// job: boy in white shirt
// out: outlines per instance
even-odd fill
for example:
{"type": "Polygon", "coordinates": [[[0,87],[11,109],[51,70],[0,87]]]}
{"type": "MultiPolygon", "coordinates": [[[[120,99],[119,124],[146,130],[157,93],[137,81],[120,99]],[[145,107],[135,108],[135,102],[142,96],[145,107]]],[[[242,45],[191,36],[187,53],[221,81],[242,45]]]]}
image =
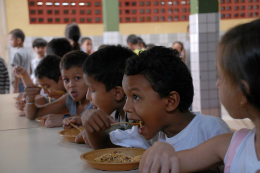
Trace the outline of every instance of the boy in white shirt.
{"type": "Polygon", "coordinates": [[[34,71],[42,58],[45,56],[46,49],[47,43],[45,40],[41,38],[38,38],[34,40],[32,46],[34,50],[37,54],[38,56],[32,60],[31,64],[32,68],[32,73],[31,77],[33,81],[33,83],[37,83],[37,80],[35,76],[34,71]]]}
{"type": "Polygon", "coordinates": [[[190,112],[189,108],[193,100],[194,91],[193,90],[192,78],[187,66],[183,63],[179,52],[168,48],[156,46],[150,49],[128,59],[126,63],[126,67],[122,85],[127,98],[124,108],[128,118],[137,122],[143,121],[141,127],[135,126],[131,129],[123,131],[116,130],[107,135],[104,130],[111,127],[111,121],[110,117],[95,113],[87,115],[83,120],[83,124],[87,131],[88,140],[94,149],[123,146],[124,147],[134,147],[148,149],[155,141],[162,140],[171,144],[177,150],[182,150],[192,148],[209,139],[217,135],[224,133],[231,132],[227,124],[219,118],[211,116],[205,116],[199,113],[190,112]]]}

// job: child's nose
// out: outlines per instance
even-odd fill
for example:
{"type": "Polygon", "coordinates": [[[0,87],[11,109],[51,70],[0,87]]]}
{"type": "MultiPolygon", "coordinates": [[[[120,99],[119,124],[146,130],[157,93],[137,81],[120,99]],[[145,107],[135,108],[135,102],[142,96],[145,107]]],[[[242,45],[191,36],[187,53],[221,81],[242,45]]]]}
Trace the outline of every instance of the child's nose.
{"type": "Polygon", "coordinates": [[[131,113],[132,111],[132,106],[130,105],[132,105],[129,99],[126,99],[126,102],[123,108],[124,111],[128,113],[131,113]]]}
{"type": "Polygon", "coordinates": [[[75,86],[75,84],[73,80],[70,80],[69,85],[69,87],[71,87],[75,86]]]}

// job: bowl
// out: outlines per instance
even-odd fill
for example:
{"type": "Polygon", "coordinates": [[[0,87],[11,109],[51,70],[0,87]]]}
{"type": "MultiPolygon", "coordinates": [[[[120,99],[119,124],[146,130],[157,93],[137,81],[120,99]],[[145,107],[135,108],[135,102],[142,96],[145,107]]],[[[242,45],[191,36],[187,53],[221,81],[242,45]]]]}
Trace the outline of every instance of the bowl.
{"type": "Polygon", "coordinates": [[[43,117],[39,117],[35,119],[35,121],[39,122],[43,125],[45,125],[45,123],[43,119],[41,118],[43,117]]]}
{"type": "Polygon", "coordinates": [[[134,148],[107,148],[109,149],[104,149],[96,150],[84,153],[80,156],[81,160],[85,161],[89,164],[96,169],[108,171],[124,171],[129,170],[138,169],[139,165],[139,161],[134,162],[118,163],[114,163],[96,162],[94,160],[95,158],[100,156],[106,153],[112,153],[116,151],[123,153],[124,153],[127,155],[133,156],[142,155],[145,151],[144,149],[134,148]]]}
{"type": "MultiPolygon", "coordinates": [[[[65,138],[66,140],[71,142],[76,143],[75,140],[75,139],[80,132],[80,131],[75,128],[71,128],[69,129],[65,129],[59,132],[59,134],[65,138]]],[[[84,130],[84,127],[78,127],[83,130],[84,130]]],[[[80,141],[79,143],[84,143],[84,141],[80,141]]]]}

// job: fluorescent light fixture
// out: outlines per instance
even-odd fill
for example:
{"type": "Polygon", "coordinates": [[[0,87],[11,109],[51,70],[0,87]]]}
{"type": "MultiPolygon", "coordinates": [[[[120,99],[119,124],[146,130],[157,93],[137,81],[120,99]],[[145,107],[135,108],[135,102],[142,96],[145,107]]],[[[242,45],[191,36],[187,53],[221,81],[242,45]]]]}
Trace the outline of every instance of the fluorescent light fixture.
{"type": "Polygon", "coordinates": [[[84,2],[80,2],[79,5],[80,6],[84,6],[86,4],[84,2]]]}
{"type": "Polygon", "coordinates": [[[77,3],[73,2],[72,1],[71,6],[75,6],[76,4],[77,3]]]}
{"type": "Polygon", "coordinates": [[[54,4],[55,6],[59,6],[61,4],[59,2],[55,2],[54,4]]]}
{"type": "Polygon", "coordinates": [[[52,4],[52,2],[46,2],[46,3],[47,6],[51,6],[52,4]]]}
{"type": "Polygon", "coordinates": [[[67,2],[63,2],[62,5],[64,6],[68,6],[70,4],[67,2]]]}
{"type": "Polygon", "coordinates": [[[186,1],[181,1],[181,4],[186,4],[186,1]]]}
{"type": "Polygon", "coordinates": [[[37,2],[37,5],[43,5],[43,2],[37,2]]]}
{"type": "Polygon", "coordinates": [[[171,5],[172,5],[172,1],[168,1],[168,4],[171,5]]]}

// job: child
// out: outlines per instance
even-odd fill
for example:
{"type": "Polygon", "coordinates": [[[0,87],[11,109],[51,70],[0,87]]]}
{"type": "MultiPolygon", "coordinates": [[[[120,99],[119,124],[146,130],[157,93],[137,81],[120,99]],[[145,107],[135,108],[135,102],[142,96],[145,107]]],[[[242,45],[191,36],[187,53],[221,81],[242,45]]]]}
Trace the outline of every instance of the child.
{"type": "MultiPolygon", "coordinates": [[[[16,47],[18,48],[18,52],[15,53],[13,58],[11,62],[11,65],[14,66],[16,65],[24,67],[27,70],[28,74],[31,74],[31,59],[32,59],[30,55],[25,49],[23,46],[23,43],[25,39],[25,36],[22,30],[18,29],[14,29],[9,33],[9,37],[10,43],[12,46],[12,47],[16,47]]],[[[24,92],[24,86],[21,80],[16,76],[14,76],[13,79],[14,93],[23,92],[24,92]]]]}
{"type": "Polygon", "coordinates": [[[72,24],[68,24],[66,27],[65,34],[65,36],[68,40],[72,46],[73,48],[73,50],[80,50],[80,46],[78,42],[81,36],[80,28],[79,27],[76,23],[70,23],[72,24]]]}
{"type": "MultiPolygon", "coordinates": [[[[63,82],[59,68],[59,64],[61,60],[61,58],[55,55],[48,55],[42,59],[39,63],[34,72],[37,80],[37,84],[42,85],[40,86],[47,88],[51,88],[60,91],[66,91],[64,87],[63,82]]],[[[51,114],[44,116],[43,119],[47,121],[45,121],[45,126],[48,127],[53,127],[62,126],[62,123],[63,115],[68,113],[69,112],[67,108],[63,109],[65,110],[60,111],[54,116],[51,114]]],[[[48,96],[42,97],[44,96],[40,96],[35,99],[35,104],[39,105],[43,105],[49,103],[50,103],[60,98],[61,96],[60,94],[47,89],[43,89],[44,93],[48,96]]],[[[24,68],[19,66],[15,66],[14,69],[14,74],[22,75],[23,77],[22,79],[25,85],[29,84],[33,84],[27,72],[24,68]]],[[[23,110],[25,106],[23,99],[19,98],[16,102],[16,107],[20,110],[24,111],[23,110]]]]}
{"type": "Polygon", "coordinates": [[[119,130],[115,130],[109,134],[104,133],[104,129],[111,127],[110,122],[108,117],[100,115],[91,115],[85,118],[86,121],[83,123],[87,131],[89,142],[94,149],[120,146],[142,148],[146,149],[150,147],[152,143],[158,140],[163,140],[181,150],[192,148],[205,141],[219,134],[230,132],[229,128],[225,122],[219,118],[211,116],[205,116],[198,113],[191,113],[188,109],[193,99],[193,87],[191,75],[185,64],[181,60],[179,53],[175,50],[162,47],[155,47],[141,53],[137,56],[132,57],[127,60],[126,65],[125,73],[122,86],[127,97],[124,109],[127,114],[128,119],[138,122],[143,121],[142,127],[135,126],[131,129],[123,131],[119,130]]]}
{"type": "Polygon", "coordinates": [[[47,55],[51,55],[52,54],[56,55],[60,57],[62,57],[67,53],[73,50],[73,49],[68,40],[64,38],[54,38],[56,39],[52,39],[47,45],[46,52],[47,55]]]}
{"type": "Polygon", "coordinates": [[[140,47],[138,40],[138,37],[136,35],[130,34],[132,35],[129,35],[127,39],[127,43],[128,47],[138,55],[139,53],[140,52],[145,50],[144,48],[140,47]]]}
{"type": "Polygon", "coordinates": [[[68,109],[71,115],[80,115],[86,110],[92,108],[92,106],[86,98],[85,96],[88,88],[85,83],[83,78],[82,65],[85,60],[88,56],[87,54],[81,51],[72,51],[64,55],[60,63],[60,67],[61,75],[63,82],[63,84],[68,94],[64,95],[57,100],[49,104],[37,107],[34,103],[35,101],[35,96],[39,93],[40,89],[34,85],[28,84],[25,90],[27,95],[26,102],[27,102],[25,110],[26,117],[32,120],[38,117],[40,117],[51,113],[55,113],[60,111],[66,108],[68,109]]]}
{"type": "Polygon", "coordinates": [[[9,94],[9,90],[10,84],[8,70],[4,61],[0,56],[0,80],[1,78],[0,83],[0,94],[9,94]]]}
{"type": "Polygon", "coordinates": [[[260,170],[260,94],[259,90],[260,86],[259,80],[260,68],[260,19],[248,23],[239,25],[231,29],[223,36],[218,49],[218,53],[217,66],[219,78],[216,84],[219,90],[219,94],[221,102],[232,117],[237,119],[250,118],[255,125],[255,128],[251,130],[246,129],[242,129],[233,133],[224,134],[213,138],[195,148],[189,150],[181,151],[176,154],[173,147],[161,142],[156,143],[153,147],[146,151],[142,158],[140,171],[146,173],[150,170],[157,172],[159,167],[167,172],[171,169],[172,164],[179,163],[180,172],[193,172],[204,169],[214,164],[225,163],[225,173],[254,173],[260,170]],[[165,160],[172,160],[167,164],[162,163],[159,159],[163,155],[165,160]]]}
{"type": "Polygon", "coordinates": [[[92,41],[89,37],[85,37],[81,39],[81,50],[85,52],[89,55],[91,55],[93,53],[92,48],[92,41]]]}
{"type": "Polygon", "coordinates": [[[37,82],[34,74],[34,70],[35,70],[40,61],[45,55],[47,42],[43,39],[42,38],[38,38],[34,40],[32,46],[34,50],[37,54],[38,56],[32,60],[31,64],[32,68],[32,73],[31,77],[33,81],[33,83],[36,83],[37,82]]]}
{"type": "MultiPolygon", "coordinates": [[[[108,46],[97,51],[90,55],[84,63],[83,67],[84,79],[88,87],[88,91],[86,96],[93,106],[93,110],[89,110],[84,113],[82,117],[83,122],[85,122],[85,118],[89,114],[103,115],[109,117],[115,110],[115,122],[124,122],[128,121],[126,114],[123,109],[125,102],[125,95],[122,88],[122,82],[126,60],[135,54],[131,50],[120,46],[108,46]],[[99,109],[95,111],[94,109],[99,109]]],[[[124,130],[132,127],[128,125],[126,126],[118,125],[113,127],[106,132],[108,132],[119,128],[124,130]]],[[[81,125],[80,121],[74,119],[74,121],[80,123],[77,125],[81,125]]],[[[65,128],[67,128],[68,123],[64,122],[65,128]]]]}
{"type": "Polygon", "coordinates": [[[182,58],[184,63],[185,61],[185,51],[184,46],[182,42],[177,41],[172,44],[172,49],[175,49],[182,54],[182,58]]]}

